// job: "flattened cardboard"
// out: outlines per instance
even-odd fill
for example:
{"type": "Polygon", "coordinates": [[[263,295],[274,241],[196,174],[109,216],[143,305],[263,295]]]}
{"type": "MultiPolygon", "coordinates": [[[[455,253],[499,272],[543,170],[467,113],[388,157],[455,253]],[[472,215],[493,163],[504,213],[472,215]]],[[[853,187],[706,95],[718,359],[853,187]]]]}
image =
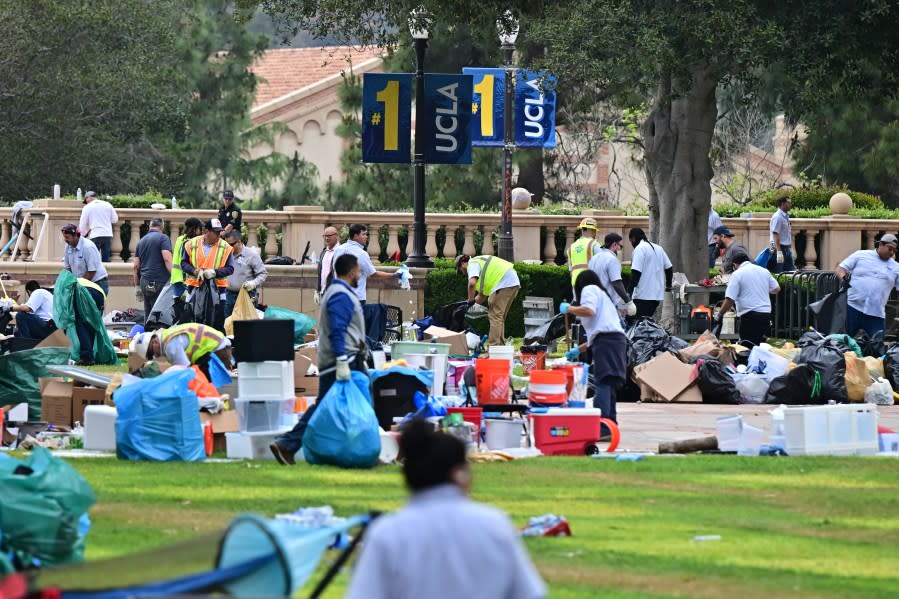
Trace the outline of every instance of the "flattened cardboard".
{"type": "Polygon", "coordinates": [[[34,348],[53,347],[70,347],[71,343],[63,330],[57,329],[47,337],[37,344],[34,348]]]}
{"type": "Polygon", "coordinates": [[[451,331],[442,327],[430,326],[424,331],[425,339],[438,339],[440,343],[447,343],[451,345],[450,350],[450,354],[468,356],[469,352],[465,333],[451,331]]]}
{"type": "Polygon", "coordinates": [[[694,382],[691,378],[693,367],[682,362],[671,354],[666,352],[645,363],[639,370],[635,368],[634,374],[638,384],[644,384],[649,387],[665,401],[673,401],[694,382]]]}

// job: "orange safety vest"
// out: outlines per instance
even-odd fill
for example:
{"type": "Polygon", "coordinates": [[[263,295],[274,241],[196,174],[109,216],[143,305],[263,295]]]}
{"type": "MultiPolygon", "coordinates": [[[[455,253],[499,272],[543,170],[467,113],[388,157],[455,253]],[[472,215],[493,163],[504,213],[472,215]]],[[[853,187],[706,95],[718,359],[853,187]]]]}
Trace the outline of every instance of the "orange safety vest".
{"type": "MultiPolygon", "coordinates": [[[[222,240],[219,240],[214,250],[205,255],[203,248],[203,236],[198,236],[188,241],[185,246],[188,257],[191,264],[196,270],[209,269],[218,269],[225,266],[228,258],[232,251],[232,247],[222,240]]],[[[189,274],[185,273],[185,282],[187,286],[200,287],[200,278],[195,274],[189,274]]],[[[223,277],[216,277],[214,280],[217,287],[223,288],[227,288],[227,278],[223,277]]]]}

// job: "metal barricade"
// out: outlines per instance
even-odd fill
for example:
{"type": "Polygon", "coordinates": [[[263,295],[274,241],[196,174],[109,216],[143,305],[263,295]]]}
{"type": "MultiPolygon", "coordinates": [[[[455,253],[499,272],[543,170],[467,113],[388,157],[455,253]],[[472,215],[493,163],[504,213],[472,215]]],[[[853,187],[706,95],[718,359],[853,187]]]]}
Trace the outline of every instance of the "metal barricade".
{"type": "Polygon", "coordinates": [[[810,304],[839,289],[840,282],[835,271],[802,270],[775,275],[782,290],[776,295],[773,308],[774,320],[773,336],[779,338],[798,339],[810,326],[814,326],[814,319],[808,308],[810,304]]]}

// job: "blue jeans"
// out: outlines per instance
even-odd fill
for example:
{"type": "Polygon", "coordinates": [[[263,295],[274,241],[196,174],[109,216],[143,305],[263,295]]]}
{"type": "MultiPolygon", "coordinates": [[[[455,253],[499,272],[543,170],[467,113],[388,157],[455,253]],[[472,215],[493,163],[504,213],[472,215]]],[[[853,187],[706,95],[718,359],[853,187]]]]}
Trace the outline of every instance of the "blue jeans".
{"type": "Polygon", "coordinates": [[[33,313],[19,312],[16,315],[16,331],[15,336],[19,337],[43,340],[53,332],[56,328],[51,321],[44,321],[33,313]]]}
{"type": "MultiPolygon", "coordinates": [[[[109,292],[109,283],[108,277],[102,279],[98,281],[93,282],[100,287],[103,291],[104,295],[108,296],[109,292]]],[[[101,311],[102,313],[102,308],[101,311]]]]}
{"type": "Polygon", "coordinates": [[[868,315],[856,309],[851,306],[847,306],[847,322],[846,331],[850,336],[854,336],[861,329],[865,330],[869,337],[874,337],[876,333],[885,331],[885,318],[868,315]]]}
{"type": "Polygon", "coordinates": [[[296,454],[302,446],[303,436],[310,420],[320,402],[330,388],[334,383],[336,379],[336,371],[332,371],[320,376],[320,384],[318,393],[316,399],[316,403],[309,407],[301,417],[297,424],[290,430],[278,437],[276,441],[285,453],[296,454]]]}
{"type": "Polygon", "coordinates": [[[796,271],[791,246],[780,245],[780,250],[784,256],[784,260],[782,264],[778,264],[775,259],[774,272],[776,273],[796,271]]]}
{"type": "Polygon", "coordinates": [[[97,237],[90,240],[92,241],[100,252],[102,262],[107,263],[111,261],[111,250],[112,236],[108,237],[97,237]]]}

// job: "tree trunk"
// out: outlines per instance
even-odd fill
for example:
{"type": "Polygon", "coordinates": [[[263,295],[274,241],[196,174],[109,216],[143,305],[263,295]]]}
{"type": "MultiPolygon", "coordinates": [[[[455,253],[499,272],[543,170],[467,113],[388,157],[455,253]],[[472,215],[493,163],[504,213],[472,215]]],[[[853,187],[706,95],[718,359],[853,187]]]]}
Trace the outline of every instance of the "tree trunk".
{"type": "Polygon", "coordinates": [[[663,246],[670,258],[676,272],[684,272],[690,281],[697,281],[707,277],[708,246],[707,241],[707,225],[711,199],[711,179],[713,173],[709,156],[717,111],[715,92],[719,80],[709,68],[693,68],[691,82],[680,82],[669,75],[662,80],[651,110],[643,126],[647,179],[649,187],[650,221],[649,238],[663,246]]]}

